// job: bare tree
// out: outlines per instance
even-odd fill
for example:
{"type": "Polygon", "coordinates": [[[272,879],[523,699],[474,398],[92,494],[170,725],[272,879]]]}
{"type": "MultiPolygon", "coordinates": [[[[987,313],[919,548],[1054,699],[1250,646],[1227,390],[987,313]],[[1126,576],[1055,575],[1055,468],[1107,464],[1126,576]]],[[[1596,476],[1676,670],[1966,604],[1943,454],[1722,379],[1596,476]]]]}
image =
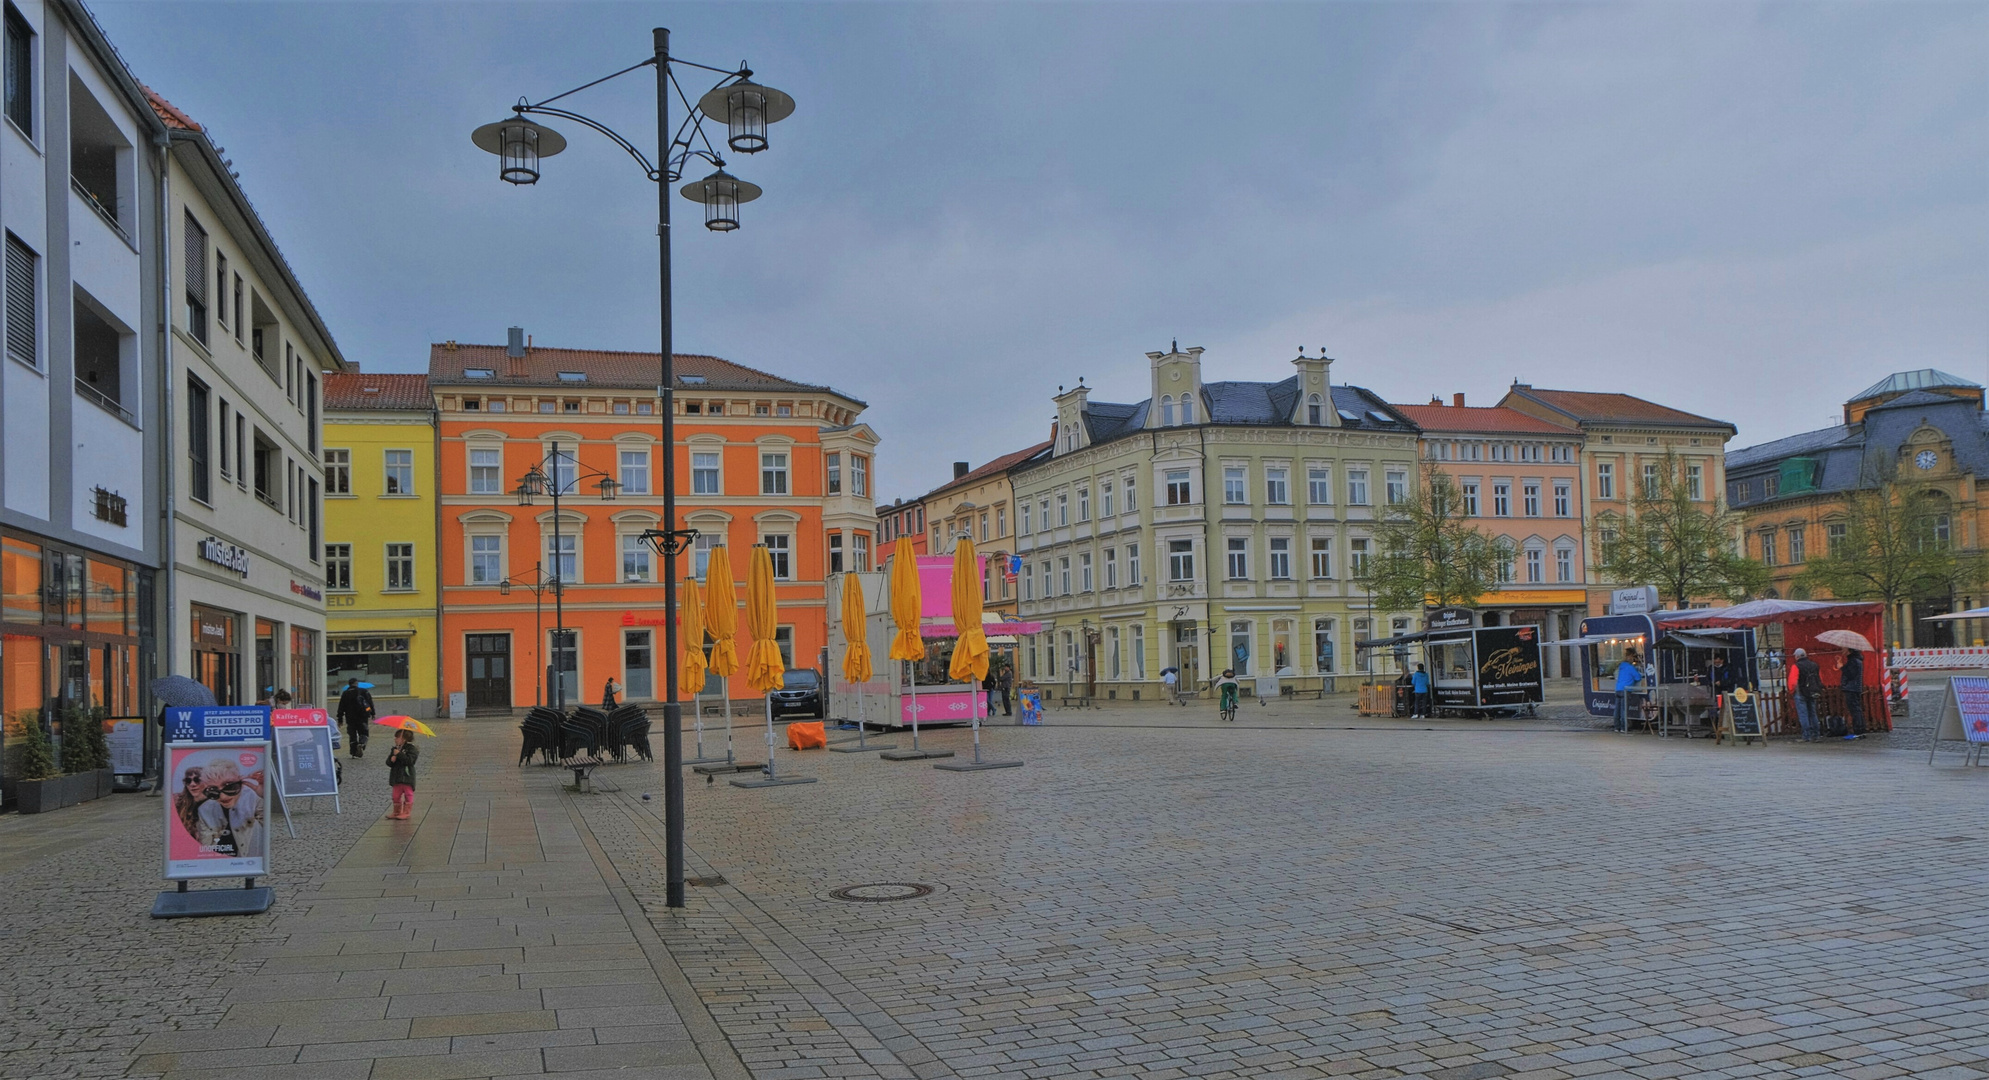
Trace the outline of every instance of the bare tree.
{"type": "Polygon", "coordinates": [[[1591,525],[1591,544],[1597,570],[1606,580],[1637,585],[1653,585],[1676,607],[1682,608],[1691,600],[1707,596],[1739,601],[1764,589],[1769,577],[1766,567],[1742,554],[1738,548],[1743,516],[1726,508],[1717,496],[1710,500],[1695,499],[1676,453],[1667,451],[1655,488],[1639,487],[1626,515],[1600,514],[1591,525]]]}
{"type": "Polygon", "coordinates": [[[1932,485],[1900,477],[1894,462],[1884,459],[1864,469],[1865,482],[1845,497],[1842,522],[1844,535],[1827,544],[1823,555],[1810,559],[1795,584],[1843,600],[1877,600],[1884,603],[1886,640],[1899,640],[1896,613],[1902,603],[1921,598],[1944,597],[1982,582],[1984,569],[1980,552],[1957,552],[1951,540],[1947,495],[1932,485]]]}
{"type": "Polygon", "coordinates": [[[1384,507],[1374,531],[1377,549],[1361,579],[1379,607],[1395,610],[1415,610],[1425,606],[1470,606],[1494,586],[1502,553],[1492,539],[1472,524],[1461,493],[1454,480],[1432,463],[1424,463],[1419,483],[1408,491],[1403,500],[1384,507]]]}

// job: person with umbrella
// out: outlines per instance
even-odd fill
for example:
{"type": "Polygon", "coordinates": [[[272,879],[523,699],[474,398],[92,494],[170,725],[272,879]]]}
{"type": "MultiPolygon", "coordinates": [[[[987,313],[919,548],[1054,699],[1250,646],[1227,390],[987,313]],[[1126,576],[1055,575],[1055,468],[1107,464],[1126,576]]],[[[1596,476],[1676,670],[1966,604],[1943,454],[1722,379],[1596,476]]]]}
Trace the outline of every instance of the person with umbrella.
{"type": "Polygon", "coordinates": [[[349,755],[354,758],[363,757],[369,732],[368,726],[375,714],[375,706],[369,691],[360,685],[356,677],[349,677],[347,686],[341,693],[337,707],[337,720],[347,728],[350,735],[349,755]]]}

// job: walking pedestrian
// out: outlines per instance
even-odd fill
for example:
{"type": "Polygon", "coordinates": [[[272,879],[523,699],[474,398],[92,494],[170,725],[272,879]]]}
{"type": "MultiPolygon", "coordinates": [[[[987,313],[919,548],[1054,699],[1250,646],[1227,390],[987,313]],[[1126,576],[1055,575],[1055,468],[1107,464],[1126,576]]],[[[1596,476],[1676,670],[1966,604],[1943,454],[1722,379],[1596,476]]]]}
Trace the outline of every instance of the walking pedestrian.
{"type": "Polygon", "coordinates": [[[1820,740],[1816,699],[1822,689],[1819,666],[1816,661],[1808,656],[1805,649],[1798,648],[1794,651],[1795,687],[1795,704],[1803,742],[1816,742],[1820,740]]]}
{"type": "Polygon", "coordinates": [[[375,707],[369,691],[359,686],[357,677],[349,677],[347,686],[340,696],[337,708],[337,718],[349,731],[349,755],[354,758],[363,757],[369,733],[369,725],[375,714],[375,707]]]}
{"type": "Polygon", "coordinates": [[[1164,686],[1164,692],[1169,704],[1179,704],[1179,695],[1177,691],[1178,669],[1170,667],[1162,671],[1162,679],[1164,686]]]}
{"type": "Polygon", "coordinates": [[[611,675],[604,685],[602,704],[603,710],[612,710],[618,705],[618,696],[624,688],[611,675]]]}
{"type": "Polygon", "coordinates": [[[1412,719],[1420,719],[1431,715],[1431,681],[1424,664],[1418,664],[1412,676],[1412,690],[1413,694],[1412,719]]]}
{"type": "Polygon", "coordinates": [[[1844,737],[1846,741],[1858,739],[1864,735],[1866,726],[1863,696],[1863,662],[1861,650],[1851,649],[1840,667],[1840,687],[1844,697],[1846,714],[1851,727],[1844,737]]]}
{"type": "Polygon", "coordinates": [[[995,669],[991,666],[987,674],[982,679],[982,689],[985,700],[986,715],[990,717],[994,714],[998,680],[995,669]]]}
{"type": "Polygon", "coordinates": [[[1623,658],[1616,671],[1615,688],[1616,694],[1615,731],[1620,734],[1629,734],[1629,702],[1632,691],[1644,678],[1644,673],[1638,663],[1638,655],[1634,649],[1626,649],[1623,658]]]}
{"type": "Polygon", "coordinates": [[[395,744],[388,754],[387,761],[392,797],[392,808],[386,818],[396,820],[410,819],[415,787],[415,767],[420,753],[414,743],[414,732],[399,729],[395,736],[395,744]]]}
{"type": "MultiPolygon", "coordinates": [[[[1002,664],[997,684],[1005,718],[1012,715],[1012,704],[1011,691],[1013,687],[1013,673],[1012,660],[1002,664]]],[[[992,704],[989,712],[992,714],[992,704]]]]}

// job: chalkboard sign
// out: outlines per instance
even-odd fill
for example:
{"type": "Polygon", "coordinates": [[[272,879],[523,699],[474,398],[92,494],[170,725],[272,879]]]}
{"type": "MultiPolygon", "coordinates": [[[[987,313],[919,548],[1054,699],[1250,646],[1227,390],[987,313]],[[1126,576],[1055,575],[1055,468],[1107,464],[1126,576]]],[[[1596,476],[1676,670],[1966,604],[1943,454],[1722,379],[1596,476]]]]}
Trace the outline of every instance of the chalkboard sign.
{"type": "Polygon", "coordinates": [[[1737,741],[1745,738],[1762,739],[1765,744],[1759,709],[1759,696],[1740,689],[1726,695],[1724,702],[1725,735],[1737,741]]]}

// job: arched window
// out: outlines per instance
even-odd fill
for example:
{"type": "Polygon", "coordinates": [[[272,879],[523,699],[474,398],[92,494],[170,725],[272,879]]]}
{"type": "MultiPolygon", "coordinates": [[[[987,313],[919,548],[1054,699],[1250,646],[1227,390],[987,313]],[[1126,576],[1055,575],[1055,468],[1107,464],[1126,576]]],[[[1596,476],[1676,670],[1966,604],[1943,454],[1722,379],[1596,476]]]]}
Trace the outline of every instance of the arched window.
{"type": "Polygon", "coordinates": [[[1183,394],[1180,400],[1181,420],[1183,424],[1195,424],[1193,398],[1191,394],[1183,394]]]}
{"type": "Polygon", "coordinates": [[[1175,416],[1173,400],[1172,396],[1163,396],[1161,405],[1162,411],[1162,426],[1173,426],[1175,422],[1175,416]]]}
{"type": "Polygon", "coordinates": [[[1322,425],[1323,421],[1323,409],[1320,395],[1314,394],[1309,397],[1307,407],[1307,423],[1314,426],[1322,425]]]}

